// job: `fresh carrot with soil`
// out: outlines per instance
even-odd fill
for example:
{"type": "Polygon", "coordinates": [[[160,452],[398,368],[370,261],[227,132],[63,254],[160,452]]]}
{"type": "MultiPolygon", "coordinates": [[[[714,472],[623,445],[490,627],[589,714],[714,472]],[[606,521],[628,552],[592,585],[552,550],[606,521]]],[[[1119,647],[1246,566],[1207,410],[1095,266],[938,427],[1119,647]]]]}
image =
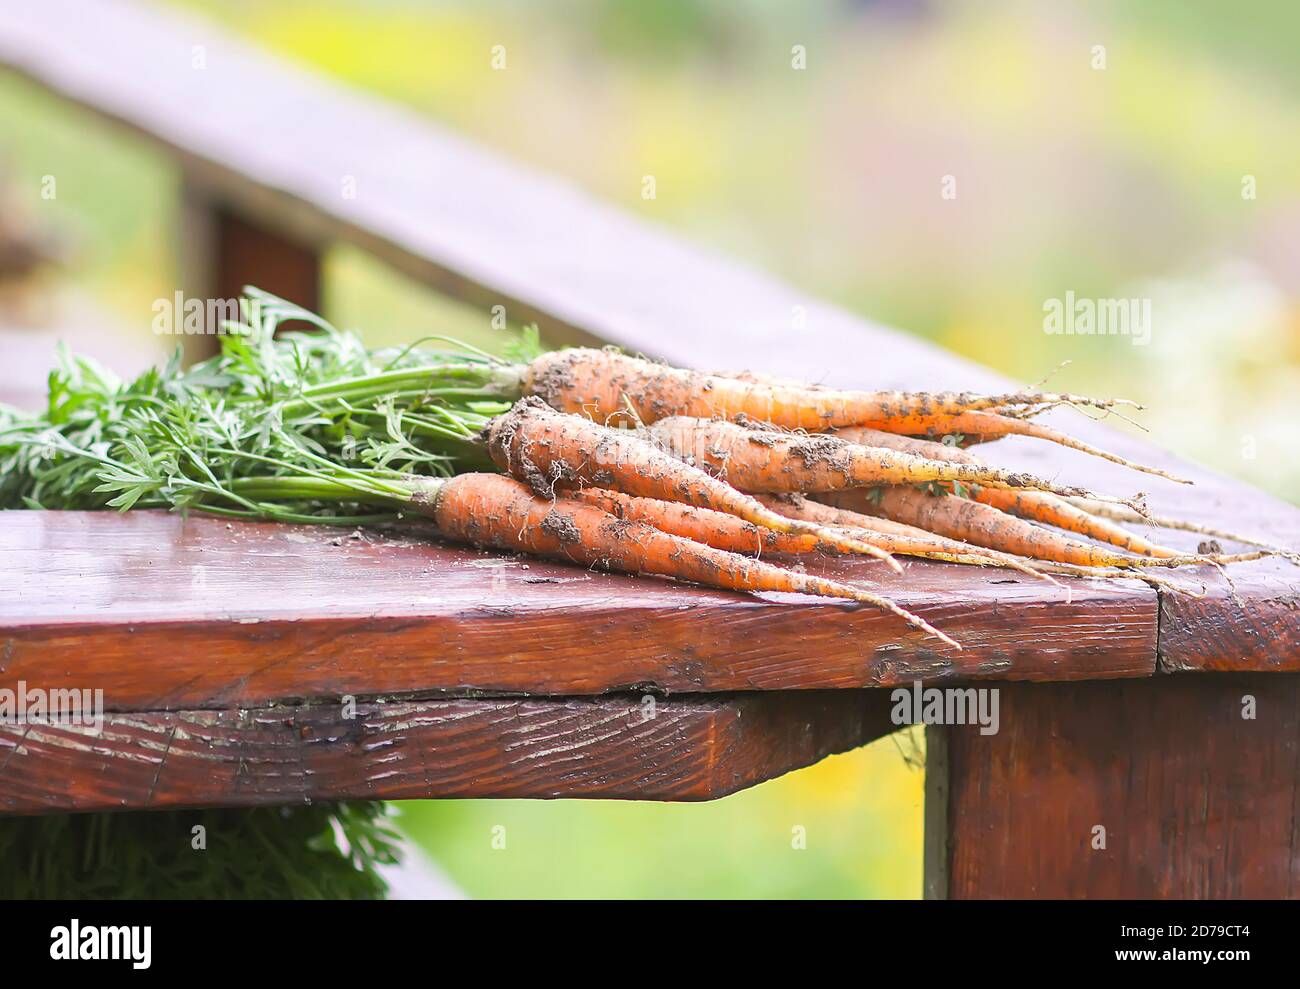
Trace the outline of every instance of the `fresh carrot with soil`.
{"type": "Polygon", "coordinates": [[[645,424],[671,416],[730,418],[740,414],[787,429],[821,430],[908,415],[943,414],[1005,406],[1067,403],[1105,408],[1129,402],[1029,391],[989,395],[967,392],[850,391],[788,384],[775,379],[711,374],[676,368],[606,350],[580,348],[544,354],[528,366],[523,381],[523,393],[539,396],[555,409],[602,418],[631,408],[645,424]]]}
{"type": "Polygon", "coordinates": [[[741,554],[834,552],[835,548],[812,535],[777,532],[725,513],[675,502],[633,496],[607,489],[589,487],[566,493],[566,497],[594,506],[621,519],[647,523],[660,530],[720,549],[741,554]]]}
{"type": "MultiPolygon", "coordinates": [[[[1164,578],[1139,570],[1094,567],[1027,559],[953,539],[937,536],[917,527],[821,503],[799,495],[762,496],[758,498],[775,510],[830,526],[837,525],[853,529],[860,528],[897,534],[923,543],[927,540],[940,550],[952,553],[952,557],[937,555],[933,559],[1004,567],[1041,579],[1048,574],[1105,579],[1134,579],[1178,593],[1190,593],[1186,589],[1164,578]],[[969,556],[982,553],[984,560],[958,559],[959,555],[969,556]]],[[[895,548],[894,552],[920,556],[926,554],[895,548]]]]}
{"type": "Polygon", "coordinates": [[[959,649],[960,645],[928,623],[884,597],[834,581],[787,570],[671,534],[646,523],[619,518],[591,504],[567,498],[552,500],[540,498],[520,481],[491,474],[465,474],[449,479],[421,479],[413,484],[412,507],[432,518],[440,534],[477,545],[523,552],[632,574],[655,574],[729,590],[798,593],[840,598],[880,607],[959,649]]]}
{"type": "Polygon", "coordinates": [[[946,436],[960,436],[968,440],[987,442],[1013,435],[1042,439],[1143,472],[1185,484],[1192,482],[1155,467],[1139,464],[1076,439],[1060,431],[1033,421],[989,411],[976,410],[952,414],[908,414],[886,418],[882,417],[862,424],[877,430],[941,440],[946,436]]]}
{"type": "Polygon", "coordinates": [[[525,482],[541,497],[554,497],[557,492],[587,486],[611,488],[636,496],[679,502],[726,513],[777,532],[811,535],[842,551],[875,556],[900,569],[887,553],[845,534],[781,516],[740,491],[700,469],[677,460],[629,430],[612,429],[579,416],[554,411],[537,398],[519,400],[508,413],[495,417],[483,431],[488,454],[500,469],[525,482]]]}
{"type": "Polygon", "coordinates": [[[1029,558],[1089,567],[1155,567],[1234,563],[1263,558],[1272,554],[1267,551],[1229,555],[1189,555],[1166,558],[1137,557],[1079,541],[976,502],[945,493],[935,494],[913,487],[886,487],[872,490],[861,489],[818,495],[817,500],[866,514],[882,516],[952,538],[1029,558]]]}
{"type": "Polygon", "coordinates": [[[1092,516],[1054,495],[1046,494],[1041,498],[1019,497],[1020,493],[986,488],[980,488],[972,492],[971,497],[981,503],[1019,517],[1049,525],[1117,547],[1139,556],[1159,558],[1174,558],[1184,554],[1152,542],[1104,519],[1092,516]]]}
{"type": "MultiPolygon", "coordinates": [[[[968,493],[974,500],[1022,517],[1047,524],[1121,548],[1138,555],[1171,557],[1180,555],[1176,551],[1160,546],[1105,519],[1081,510],[1053,493],[1036,491],[1010,491],[986,487],[975,487],[968,493]]],[[[835,433],[853,442],[887,447],[936,460],[948,460],[960,463],[979,464],[979,459],[967,451],[947,444],[890,433],[863,427],[850,427],[835,433]]],[[[1138,513],[1126,508],[1119,508],[1136,519],[1142,518],[1138,513]]]]}
{"type": "MultiPolygon", "coordinates": [[[[648,523],[663,531],[732,552],[802,554],[837,551],[817,537],[774,532],[724,513],[646,498],[639,498],[604,489],[586,488],[567,496],[595,506],[620,518],[648,523]]],[[[853,536],[891,553],[969,565],[990,566],[1007,566],[1049,583],[1058,583],[1045,573],[1033,570],[1020,561],[974,547],[939,539],[915,529],[918,536],[886,532],[864,525],[853,536]]]]}
{"type": "Polygon", "coordinates": [[[842,435],[790,433],[752,423],[747,417],[740,423],[717,419],[708,420],[685,417],[668,417],[647,427],[647,435],[661,448],[680,460],[697,465],[744,491],[771,493],[832,491],[852,487],[946,481],[1006,488],[1043,490],[1078,495],[1081,489],[1059,485],[1031,474],[1001,470],[983,465],[925,458],[905,452],[846,441],[842,435]]]}
{"type": "Polygon", "coordinates": [[[746,416],[784,428],[816,431],[906,416],[944,415],[982,409],[1067,404],[1105,408],[1136,404],[1125,400],[1031,391],[990,394],[945,391],[927,392],[841,390],[761,375],[714,374],[672,367],[606,349],[578,348],[546,353],[523,365],[497,361],[414,365],[319,383],[300,391],[299,404],[342,397],[350,400],[403,391],[415,394],[423,388],[443,389],[456,398],[480,397],[511,401],[530,396],[539,397],[554,409],[601,419],[631,409],[644,424],[679,414],[700,418],[746,416]]]}
{"type": "Polygon", "coordinates": [[[937,535],[920,528],[824,504],[798,494],[756,495],[766,506],[790,517],[864,533],[863,537],[894,553],[939,561],[979,566],[994,566],[1018,571],[1036,579],[1060,585],[1041,569],[1016,556],[937,535]]]}
{"type": "MultiPolygon", "coordinates": [[[[343,373],[302,375],[295,364],[266,380],[297,385],[286,395],[259,389],[244,398],[261,405],[271,404],[282,418],[346,413],[375,414],[374,403],[431,408],[445,402],[467,406],[485,402],[509,402],[535,395],[557,410],[582,414],[600,421],[630,411],[644,424],[674,416],[737,418],[743,416],[787,430],[821,431],[844,426],[866,425],[897,433],[942,435],[959,432],[971,439],[986,440],[1014,434],[1040,437],[1160,476],[1173,477],[1164,471],[1135,464],[1016,414],[1064,403],[1112,408],[1117,401],[1034,391],[989,395],[961,392],[845,391],[813,385],[799,385],[759,375],[710,374],[673,368],[607,350],[579,349],[543,354],[530,362],[511,364],[480,353],[420,364],[421,352],[410,348],[380,369],[365,368],[359,373],[343,373]]],[[[243,328],[254,335],[274,332],[278,321],[304,318],[333,338],[348,339],[319,317],[265,293],[248,290],[268,315],[258,326],[243,328]]],[[[436,433],[436,424],[424,423],[425,428],[436,433]]]]}

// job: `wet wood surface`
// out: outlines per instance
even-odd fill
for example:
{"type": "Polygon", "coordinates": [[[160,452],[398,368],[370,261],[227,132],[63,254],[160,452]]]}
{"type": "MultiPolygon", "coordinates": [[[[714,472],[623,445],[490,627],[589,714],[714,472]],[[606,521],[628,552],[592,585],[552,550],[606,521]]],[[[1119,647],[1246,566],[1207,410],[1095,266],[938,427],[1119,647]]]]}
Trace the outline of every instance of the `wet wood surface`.
{"type": "Polygon", "coordinates": [[[1155,667],[1155,595],[1076,581],[1070,593],[1013,573],[912,562],[897,576],[876,562],[807,561],[810,569],[889,593],[960,640],[964,650],[956,651],[877,609],[793,595],[751,596],[453,547],[425,538],[147,512],[0,512],[0,683],[103,688],[109,710],[125,711],[249,705],[300,698],[479,691],[574,695],[642,688],[666,693],[861,687],[957,677],[1064,679],[1149,675],[1155,667]]]}
{"type": "Polygon", "coordinates": [[[356,704],[355,710],[332,704],[229,710],[197,710],[109,715],[96,731],[92,725],[0,725],[0,814],[98,810],[281,804],[312,800],[454,797],[607,798],[689,801],[717,798],[892,732],[886,692],[805,691],[665,699],[633,695],[578,699],[442,699],[356,704]]]}

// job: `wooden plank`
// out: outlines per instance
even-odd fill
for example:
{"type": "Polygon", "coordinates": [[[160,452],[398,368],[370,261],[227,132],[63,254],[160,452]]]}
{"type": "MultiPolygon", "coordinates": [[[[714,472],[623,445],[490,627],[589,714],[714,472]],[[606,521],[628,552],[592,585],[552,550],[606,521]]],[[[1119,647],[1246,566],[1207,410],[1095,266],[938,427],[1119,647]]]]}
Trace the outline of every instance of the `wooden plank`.
{"type": "Polygon", "coordinates": [[[1059,679],[1149,675],[1154,669],[1155,600],[1111,585],[1076,584],[1068,604],[1065,592],[1013,574],[912,562],[900,578],[874,562],[809,560],[810,569],[890,593],[964,642],[959,653],[876,609],[792,595],[748,596],[444,546],[416,536],[356,535],[324,528],[242,523],[156,513],[6,512],[0,519],[0,684],[103,689],[110,710],[175,709],[260,704],[277,699],[441,690],[568,694],[600,693],[639,686],[667,693],[877,686],[950,677],[1059,679]]]}
{"type": "Polygon", "coordinates": [[[927,882],[945,877],[951,898],[1295,898],[1300,892],[1300,676],[1267,674],[1190,674],[1135,681],[1065,685],[1010,685],[1000,688],[1000,733],[982,737],[976,728],[945,727],[945,760],[926,771],[947,774],[946,835],[929,837],[947,855],[932,863],[927,882]],[[1254,698],[1254,719],[1243,717],[1246,698],[1254,698]]]}
{"type": "Polygon", "coordinates": [[[249,806],[318,800],[456,797],[604,798],[691,801],[717,798],[892,732],[886,691],[801,692],[656,699],[629,696],[588,699],[440,699],[390,703],[361,702],[350,719],[337,704],[233,710],[126,713],[108,716],[96,735],[86,726],[0,725],[0,814],[152,808],[249,806]]]}
{"type": "MultiPolygon", "coordinates": [[[[187,180],[182,185],[177,244],[182,290],[187,299],[239,300],[245,285],[254,284],[313,311],[321,312],[321,247],[300,242],[236,213],[211,193],[187,180]]],[[[209,334],[183,336],[186,360],[191,362],[214,355],[218,351],[216,327],[209,327],[209,334]]],[[[306,328],[306,324],[289,323],[288,329],[306,328]]]]}
{"type": "Polygon", "coordinates": [[[1258,670],[1300,672],[1300,597],[1294,581],[1279,573],[1264,571],[1233,579],[1235,591],[1222,576],[1212,579],[1206,598],[1161,597],[1159,651],[1162,668],[1169,671],[1205,670],[1209,671],[1258,670]]]}

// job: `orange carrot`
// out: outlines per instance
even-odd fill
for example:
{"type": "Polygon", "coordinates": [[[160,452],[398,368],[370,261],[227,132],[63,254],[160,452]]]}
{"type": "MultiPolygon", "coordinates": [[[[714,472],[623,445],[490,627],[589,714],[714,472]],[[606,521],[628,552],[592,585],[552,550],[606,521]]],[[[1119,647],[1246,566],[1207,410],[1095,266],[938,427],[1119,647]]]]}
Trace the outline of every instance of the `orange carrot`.
{"type": "Polygon", "coordinates": [[[1160,567],[1243,562],[1272,555],[1267,551],[1229,555],[1192,555],[1163,558],[1137,557],[1082,542],[1006,514],[992,507],[949,494],[934,494],[912,487],[886,487],[868,491],[861,489],[819,495],[818,499],[835,506],[886,517],[955,539],[1030,558],[1089,567],[1160,567]]]}
{"type": "Polygon", "coordinates": [[[557,492],[589,485],[615,489],[633,495],[689,504],[723,512],[779,532],[812,535],[843,551],[870,555],[884,560],[895,570],[902,569],[886,552],[843,533],[785,518],[698,468],[680,462],[631,431],[607,428],[582,417],[556,412],[534,397],[519,400],[509,412],[494,418],[484,432],[488,455],[500,469],[529,484],[540,497],[555,497],[557,492]]]}
{"type": "Polygon", "coordinates": [[[918,435],[941,439],[945,436],[958,435],[983,442],[998,439],[1010,435],[1020,435],[1047,440],[1133,469],[1185,484],[1192,482],[1157,468],[1136,463],[1083,442],[1059,431],[1030,420],[986,411],[969,411],[956,414],[907,414],[890,417],[880,417],[864,424],[873,429],[901,434],[918,435]]]}
{"type": "Polygon", "coordinates": [[[1017,392],[995,395],[958,392],[848,391],[678,369],[607,350],[580,348],[543,354],[524,371],[523,393],[539,396],[557,410],[586,414],[598,419],[624,411],[629,404],[643,423],[681,414],[698,418],[732,417],[740,413],[788,429],[819,430],[914,414],[939,414],[1012,405],[1033,405],[1062,402],[1110,408],[1117,401],[1037,392],[1017,392]]]}
{"type": "Polygon", "coordinates": [[[589,504],[621,519],[649,524],[662,531],[731,552],[748,554],[771,553],[803,554],[821,550],[830,551],[834,550],[814,535],[777,532],[725,513],[678,503],[633,496],[602,488],[585,488],[565,495],[570,498],[589,504]]]}
{"type": "MultiPolygon", "coordinates": [[[[864,537],[895,553],[940,561],[982,566],[995,566],[1015,570],[1040,580],[1044,579],[1046,572],[1013,555],[941,536],[916,527],[821,503],[796,494],[780,495],[756,495],[762,502],[782,514],[824,525],[872,533],[864,537]]],[[[1048,578],[1047,583],[1059,584],[1048,578]]]]}
{"type": "Polygon", "coordinates": [[[699,466],[744,491],[773,493],[830,491],[860,486],[951,481],[1002,488],[1026,488],[1078,495],[1081,489],[1057,485],[1029,474],[1005,471],[983,465],[922,458],[902,451],[847,442],[838,435],[790,433],[759,426],[744,418],[743,423],[669,416],[648,427],[647,434],[658,446],[680,460],[699,466]]]}
{"type": "Polygon", "coordinates": [[[747,557],[706,546],[659,530],[648,524],[618,518],[592,505],[569,498],[548,499],[537,497],[525,484],[502,475],[469,473],[450,478],[411,478],[412,508],[432,518],[439,532],[448,538],[485,547],[524,552],[553,559],[632,574],[657,574],[722,589],[753,592],[787,592],[841,598],[882,608],[959,649],[960,645],[925,621],[885,597],[835,581],[785,570],[747,557]]]}
{"type": "Polygon", "coordinates": [[[891,432],[867,426],[855,426],[836,429],[833,434],[849,442],[870,446],[880,446],[933,459],[949,459],[954,462],[975,464],[981,462],[977,457],[961,447],[949,443],[891,432]]]}
{"type": "MultiPolygon", "coordinates": [[[[1171,557],[1179,555],[1176,551],[1160,546],[1109,521],[1081,510],[1051,493],[1036,491],[1013,492],[978,486],[970,494],[975,500],[1007,512],[1110,544],[1140,555],[1171,557]]],[[[851,427],[835,433],[851,442],[881,446],[930,458],[968,464],[981,463],[976,457],[965,450],[942,443],[899,435],[863,427],[851,427]]],[[[1130,513],[1134,519],[1142,517],[1130,509],[1118,509],[1130,513]]]]}
{"type": "MultiPolygon", "coordinates": [[[[747,553],[770,552],[793,554],[836,551],[815,537],[774,532],[719,512],[651,499],[634,497],[605,489],[587,488],[567,496],[595,506],[620,518],[648,523],[663,531],[732,552],[747,553]]],[[[1050,575],[1026,566],[1022,561],[986,550],[936,538],[914,529],[920,537],[883,532],[867,525],[854,536],[892,553],[963,564],[983,566],[1007,566],[1040,580],[1059,585],[1050,575]]],[[[838,511],[821,505],[829,514],[838,511]]],[[[869,522],[878,521],[864,517],[869,522]]]]}
{"type": "Polygon", "coordinates": [[[1171,558],[1183,555],[1176,551],[1157,544],[1108,521],[1088,514],[1052,494],[1025,491],[1025,495],[1041,495],[1041,497],[1020,497],[1020,493],[979,487],[971,496],[978,502],[1020,517],[1047,524],[1115,546],[1140,556],[1171,558]]]}

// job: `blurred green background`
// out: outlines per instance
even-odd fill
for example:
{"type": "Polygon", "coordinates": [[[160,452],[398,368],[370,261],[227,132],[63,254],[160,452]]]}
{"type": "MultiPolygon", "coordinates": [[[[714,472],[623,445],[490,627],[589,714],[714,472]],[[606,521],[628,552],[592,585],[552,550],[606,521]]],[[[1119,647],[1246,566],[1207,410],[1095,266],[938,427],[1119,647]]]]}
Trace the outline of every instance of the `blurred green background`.
{"type": "MultiPolygon", "coordinates": [[[[504,153],[572,178],[594,194],[766,268],[815,293],[1033,383],[1068,359],[1052,384],[1068,390],[1126,394],[1149,404],[1143,420],[1158,444],[1300,502],[1300,458],[1295,456],[1300,364],[1300,6],[1292,2],[997,3],[991,2],[778,2],[558,0],[549,3],[285,2],[178,2],[264,45],[413,108],[504,153]],[[1151,298],[1153,335],[1146,347],[1125,336],[1052,336],[1043,332],[1043,305],[1069,291],[1082,298],[1151,298]],[[509,71],[491,71],[490,50],[505,45],[509,71]],[[640,198],[644,174],[656,175],[657,198],[640,198]],[[942,176],[956,176],[956,199],[939,196],[942,176]],[[791,69],[792,46],[806,47],[806,69],[791,69]]],[[[920,891],[921,785],[917,737],[893,738],[709,806],[565,802],[431,802],[404,806],[405,827],[469,895],[917,896],[920,891]],[[806,828],[806,849],[791,848],[793,828],[806,828]],[[495,827],[506,827],[506,849],[492,848],[495,827]]],[[[56,229],[71,245],[71,263],[20,293],[0,293],[0,322],[50,328],[77,325],[115,353],[152,352],[151,302],[173,293],[178,174],[159,154],[14,79],[0,75],[0,194],[9,222],[56,229]],[[36,195],[44,174],[60,176],[57,201],[36,195]]],[[[491,344],[486,316],[421,290],[354,249],[337,249],[327,259],[327,313],[377,343],[409,339],[434,328],[491,344]]]]}

